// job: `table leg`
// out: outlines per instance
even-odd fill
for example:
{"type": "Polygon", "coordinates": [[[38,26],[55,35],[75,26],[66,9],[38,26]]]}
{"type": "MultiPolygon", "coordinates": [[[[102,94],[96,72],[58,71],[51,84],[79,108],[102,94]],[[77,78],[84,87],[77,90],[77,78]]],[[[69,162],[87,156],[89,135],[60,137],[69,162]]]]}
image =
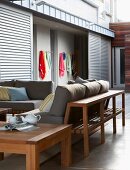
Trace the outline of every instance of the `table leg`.
{"type": "Polygon", "coordinates": [[[39,153],[37,147],[38,146],[33,145],[29,145],[28,147],[28,151],[26,155],[26,170],[39,170],[40,168],[39,157],[39,153]]]}
{"type": "Polygon", "coordinates": [[[101,123],[101,144],[105,142],[105,138],[104,127],[104,102],[101,102],[100,105],[100,117],[101,121],[100,119],[101,123]]]}
{"type": "Polygon", "coordinates": [[[2,152],[0,152],[0,160],[3,160],[4,158],[4,153],[2,152]]]}
{"type": "Polygon", "coordinates": [[[83,137],[84,139],[83,138],[84,142],[84,155],[85,157],[89,155],[89,137],[88,122],[88,109],[86,105],[84,106],[83,107],[83,129],[84,127],[83,132],[83,137]]]}
{"type": "Polygon", "coordinates": [[[71,162],[71,129],[70,127],[67,133],[68,133],[68,134],[64,140],[62,141],[61,142],[61,164],[63,167],[67,167],[70,166],[71,162]]]}
{"type": "Polygon", "coordinates": [[[113,107],[113,117],[114,115],[113,120],[113,133],[116,133],[116,97],[113,97],[112,100],[113,105],[112,103],[113,107]]]}
{"type": "Polygon", "coordinates": [[[122,96],[122,125],[125,126],[125,93],[123,93],[122,96]]]}

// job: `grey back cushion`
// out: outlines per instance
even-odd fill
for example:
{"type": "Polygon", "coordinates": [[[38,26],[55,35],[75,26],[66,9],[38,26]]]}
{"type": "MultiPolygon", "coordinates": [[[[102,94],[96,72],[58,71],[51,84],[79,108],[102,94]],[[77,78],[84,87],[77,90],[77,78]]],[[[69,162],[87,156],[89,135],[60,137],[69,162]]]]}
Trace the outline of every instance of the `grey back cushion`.
{"type": "Polygon", "coordinates": [[[4,86],[13,87],[15,82],[14,80],[9,80],[11,81],[0,81],[0,86],[4,86]]]}
{"type": "Polygon", "coordinates": [[[86,97],[90,97],[98,94],[100,90],[101,86],[97,81],[92,81],[94,82],[83,83],[83,84],[86,88],[86,97]]]}
{"type": "Polygon", "coordinates": [[[54,99],[52,106],[49,113],[50,115],[59,116],[63,117],[65,113],[67,104],[68,102],[73,101],[79,100],[84,98],[85,97],[85,93],[86,89],[84,85],[78,84],[73,84],[62,86],[57,86],[54,99]]]}
{"type": "Polygon", "coordinates": [[[46,96],[53,92],[53,82],[51,81],[26,81],[16,80],[15,87],[25,87],[27,92],[28,97],[33,100],[41,100],[45,99],[46,96]]]}

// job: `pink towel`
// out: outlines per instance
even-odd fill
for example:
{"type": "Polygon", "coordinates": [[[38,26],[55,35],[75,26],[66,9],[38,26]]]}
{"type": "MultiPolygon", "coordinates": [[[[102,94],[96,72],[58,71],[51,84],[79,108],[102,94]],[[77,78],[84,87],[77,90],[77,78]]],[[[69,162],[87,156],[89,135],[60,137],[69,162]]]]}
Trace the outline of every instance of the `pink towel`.
{"type": "Polygon", "coordinates": [[[65,66],[64,64],[63,53],[60,53],[59,56],[59,76],[62,77],[64,76],[65,66]]]}

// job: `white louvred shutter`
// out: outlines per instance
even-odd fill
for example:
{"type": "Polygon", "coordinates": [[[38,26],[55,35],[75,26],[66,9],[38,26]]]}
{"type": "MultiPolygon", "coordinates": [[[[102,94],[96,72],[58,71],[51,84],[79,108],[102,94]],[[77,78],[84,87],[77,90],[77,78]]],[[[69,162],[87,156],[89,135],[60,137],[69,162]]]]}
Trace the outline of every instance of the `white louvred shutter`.
{"type": "Polygon", "coordinates": [[[109,80],[109,65],[110,61],[109,63],[110,49],[110,40],[107,39],[98,35],[97,35],[90,33],[89,36],[89,78],[92,79],[97,79],[97,80],[101,79],[105,80],[109,80]]]}
{"type": "Polygon", "coordinates": [[[32,79],[32,53],[31,55],[32,47],[32,35],[31,37],[32,32],[31,30],[32,24],[32,20],[31,15],[14,9],[12,8],[7,9],[6,7],[0,6],[0,79],[3,80],[19,79],[28,80],[32,79]]]}
{"type": "Polygon", "coordinates": [[[92,79],[100,79],[101,73],[101,56],[100,58],[101,52],[101,40],[100,36],[91,34],[89,34],[89,78],[92,79]]]}

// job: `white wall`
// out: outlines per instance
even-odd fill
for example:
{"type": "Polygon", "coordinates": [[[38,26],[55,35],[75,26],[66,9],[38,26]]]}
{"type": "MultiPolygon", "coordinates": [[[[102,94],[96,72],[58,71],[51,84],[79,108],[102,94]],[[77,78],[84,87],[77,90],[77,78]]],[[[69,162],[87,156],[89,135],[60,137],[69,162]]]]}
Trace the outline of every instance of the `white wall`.
{"type": "MultiPolygon", "coordinates": [[[[115,5],[117,0],[103,0],[105,1],[99,0],[44,0],[44,2],[45,2],[56,7],[68,12],[72,14],[76,15],[89,21],[93,22],[97,24],[104,24],[101,26],[104,26],[108,28],[108,20],[104,19],[103,16],[105,11],[108,14],[112,14],[113,15],[112,17],[109,15],[108,16],[112,22],[115,14],[116,16],[116,10],[115,5]],[[100,21],[103,19],[104,21],[105,22],[100,21]],[[111,11],[108,11],[109,10],[111,11]]],[[[36,10],[36,4],[31,2],[34,2],[34,0],[30,0],[30,8],[36,10]]],[[[27,0],[23,0],[23,6],[29,7],[29,1],[27,0]]],[[[39,8],[42,13],[43,11],[42,4],[39,8]]],[[[20,4],[22,4],[18,1],[14,1],[15,3],[20,4]]]]}
{"type": "Polygon", "coordinates": [[[82,0],[54,0],[43,0],[46,2],[70,13],[78,16],[87,20],[103,26],[109,28],[109,22],[111,19],[111,17],[110,16],[107,16],[104,18],[103,11],[105,11],[105,1],[103,2],[98,1],[100,0],[83,0],[87,2],[83,2],[82,0]],[[93,5],[90,4],[95,4],[95,8],[93,5]],[[109,17],[109,21],[108,18],[108,17],[109,17]]]}
{"type": "MultiPolygon", "coordinates": [[[[73,53],[74,51],[74,38],[73,34],[68,32],[64,32],[57,30],[56,33],[56,37],[54,42],[55,44],[53,45],[57,48],[54,49],[54,64],[52,65],[52,69],[55,75],[54,74],[56,82],[54,83],[61,85],[65,84],[69,81],[68,80],[72,78],[72,76],[68,75],[65,69],[65,74],[63,77],[59,77],[59,53],[63,52],[68,53],[73,53]]],[[[39,65],[39,52],[40,50],[47,51],[51,51],[51,47],[50,46],[51,42],[50,35],[50,28],[43,25],[35,25],[34,28],[34,65],[35,79],[36,79],[40,80],[39,75],[39,69],[38,71],[39,65]]],[[[51,70],[45,74],[47,75],[43,81],[44,81],[52,80],[52,74],[51,70]]]]}
{"type": "MultiPolygon", "coordinates": [[[[74,36],[72,34],[65,32],[58,31],[57,35],[58,43],[58,59],[59,57],[59,53],[63,52],[68,53],[74,53],[74,36]]],[[[58,84],[61,85],[62,85],[67,83],[69,78],[71,78],[71,76],[68,76],[65,68],[65,75],[63,77],[59,77],[59,71],[58,74],[58,84]]],[[[59,58],[58,61],[57,65],[59,66],[59,58]]]]}
{"type": "MultiPolygon", "coordinates": [[[[39,53],[41,50],[44,51],[51,51],[50,48],[50,28],[43,25],[36,25],[36,39],[33,40],[37,42],[34,42],[34,49],[38,52],[34,52],[34,54],[36,54],[34,61],[35,63],[34,65],[35,69],[34,67],[35,71],[35,79],[39,79],[40,81],[39,74],[39,53]]],[[[51,80],[51,68],[50,70],[46,70],[46,75],[44,79],[42,80],[46,81],[51,80]]]]}
{"type": "Polygon", "coordinates": [[[104,27],[109,28],[109,23],[111,22],[111,18],[108,16],[106,14],[104,18],[99,18],[99,25],[102,25],[104,27]]]}
{"type": "Polygon", "coordinates": [[[98,21],[98,9],[88,4],[83,2],[84,1],[78,0],[54,0],[56,1],[52,0],[44,0],[45,2],[55,6],[70,13],[75,15],[80,16],[80,17],[95,23],[99,22],[98,21]]]}

